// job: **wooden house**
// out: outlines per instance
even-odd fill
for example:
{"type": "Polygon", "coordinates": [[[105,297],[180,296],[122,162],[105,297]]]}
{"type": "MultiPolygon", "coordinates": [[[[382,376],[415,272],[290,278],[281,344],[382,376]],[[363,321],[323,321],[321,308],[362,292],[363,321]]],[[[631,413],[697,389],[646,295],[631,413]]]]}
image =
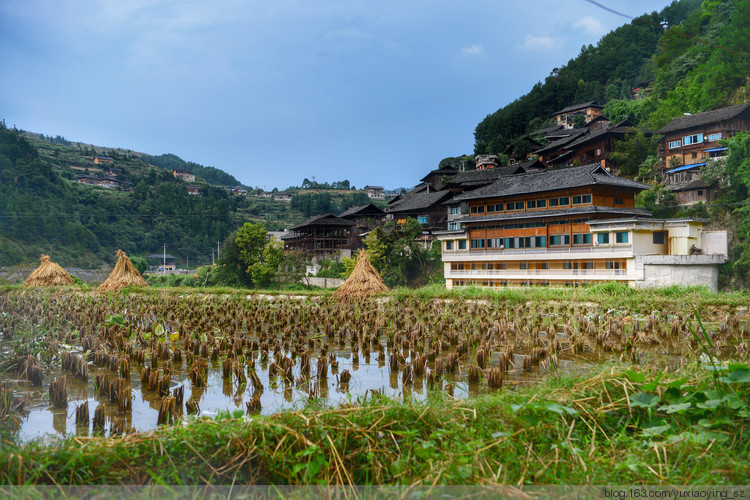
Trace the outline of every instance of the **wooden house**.
{"type": "Polygon", "coordinates": [[[341,213],[338,217],[354,222],[354,227],[352,233],[352,250],[361,248],[363,239],[369,231],[383,224],[385,220],[385,212],[381,209],[372,203],[352,207],[341,213]]]}
{"type": "Polygon", "coordinates": [[[692,115],[688,114],[674,119],[656,132],[664,135],[662,146],[665,170],[669,170],[671,165],[677,163],[681,166],[696,165],[720,153],[725,149],[718,141],[729,138],[741,131],[750,132],[750,104],[746,103],[738,105],[705,112],[692,115]]]}
{"type": "Polygon", "coordinates": [[[353,221],[342,218],[330,213],[316,216],[300,224],[289,229],[287,234],[282,237],[285,250],[303,252],[313,259],[344,256],[350,258],[352,247],[352,237],[355,225],[353,221]]]}
{"type": "Polygon", "coordinates": [[[388,205],[385,210],[387,218],[401,224],[405,223],[408,218],[414,218],[421,224],[426,234],[430,234],[434,231],[445,229],[447,220],[445,208],[443,203],[453,196],[452,192],[446,189],[438,191],[431,190],[429,185],[423,185],[388,205]]]}
{"type": "Polygon", "coordinates": [[[428,184],[436,191],[443,188],[446,183],[449,182],[450,178],[458,173],[458,170],[450,166],[444,166],[431,171],[424,177],[420,181],[423,183],[428,184]]]}
{"type": "Polygon", "coordinates": [[[701,220],[654,220],[647,211],[635,207],[634,195],[650,186],[609,174],[599,163],[582,166],[501,177],[491,184],[456,196],[448,203],[449,207],[465,203],[469,212],[456,220],[460,227],[437,233],[442,246],[442,256],[447,287],[472,285],[489,286],[567,285],[590,282],[619,281],[636,286],[648,286],[656,284],[704,284],[716,288],[719,266],[726,258],[726,245],[708,245],[722,235],[703,238],[701,220]],[[707,250],[704,255],[693,255],[692,248],[707,250]]]}
{"type": "Polygon", "coordinates": [[[173,176],[185,182],[195,182],[195,175],[189,172],[173,169],[173,176]]]}
{"type": "Polygon", "coordinates": [[[93,163],[98,164],[108,163],[110,164],[114,162],[114,161],[111,157],[101,156],[95,156],[93,159],[93,163]]]}
{"type": "Polygon", "coordinates": [[[367,192],[368,198],[372,199],[385,200],[385,194],[384,187],[380,186],[369,186],[369,185],[364,188],[367,192]]]}
{"type": "Polygon", "coordinates": [[[594,101],[584,103],[575,105],[564,108],[552,114],[555,116],[557,125],[570,129],[574,128],[574,124],[576,116],[583,116],[585,124],[590,122],[602,114],[603,107],[594,101]]]}
{"type": "Polygon", "coordinates": [[[292,197],[292,193],[285,191],[278,191],[280,192],[273,193],[272,197],[274,201],[289,202],[291,202],[292,197]]]}

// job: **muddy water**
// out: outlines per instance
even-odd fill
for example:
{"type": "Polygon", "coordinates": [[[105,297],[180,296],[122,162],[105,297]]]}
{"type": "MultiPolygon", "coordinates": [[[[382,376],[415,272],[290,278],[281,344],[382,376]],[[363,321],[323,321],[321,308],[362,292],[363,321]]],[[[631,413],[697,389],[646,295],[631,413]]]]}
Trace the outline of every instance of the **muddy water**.
{"type": "MultiPolygon", "coordinates": [[[[15,377],[15,373],[0,374],[0,382],[9,382],[14,389],[16,396],[23,395],[30,401],[22,413],[17,415],[17,436],[23,441],[54,435],[94,435],[92,418],[86,426],[76,426],[75,410],[78,405],[87,404],[91,417],[99,405],[104,411],[106,422],[103,435],[112,435],[112,423],[119,421],[129,430],[145,431],[156,428],[161,397],[154,391],[148,391],[143,387],[135,364],[129,379],[132,403],[132,412],[119,414],[117,404],[95,396],[94,379],[97,374],[107,374],[112,381],[118,376],[107,368],[101,368],[89,362],[88,380],[66,373],[68,404],[66,409],[51,407],[49,393],[49,381],[65,374],[60,370],[45,372],[42,387],[34,387],[28,381],[15,377]]],[[[271,378],[267,366],[256,361],[256,371],[264,388],[260,399],[262,407],[261,414],[270,414],[280,411],[302,407],[311,401],[310,391],[324,404],[334,406],[366,396],[374,390],[390,398],[400,399],[405,396],[420,399],[427,396],[427,378],[414,378],[413,383],[405,387],[402,381],[402,372],[390,372],[390,354],[386,348],[386,354],[380,362],[377,351],[368,357],[360,356],[359,362],[354,363],[351,351],[336,352],[337,369],[330,366],[327,381],[316,378],[315,358],[311,359],[311,376],[308,382],[300,384],[287,383],[278,375],[271,378]],[[346,369],[353,375],[349,384],[340,384],[338,376],[346,369]]],[[[206,387],[193,387],[187,375],[186,363],[172,364],[170,391],[180,386],[184,387],[184,403],[177,406],[177,416],[186,417],[187,401],[197,402],[199,410],[194,415],[214,417],[221,411],[244,410],[254,391],[251,383],[240,387],[235,379],[223,379],[220,363],[214,361],[209,367],[209,374],[206,387]]],[[[442,389],[458,398],[477,395],[491,391],[486,383],[468,384],[466,368],[462,365],[458,373],[444,374],[441,378],[442,389]]],[[[523,355],[514,355],[514,366],[506,373],[504,390],[533,382],[543,375],[544,370],[537,367],[531,372],[522,372],[523,355]]],[[[560,359],[558,369],[567,373],[591,361],[579,356],[575,361],[571,359],[560,359]]],[[[294,368],[295,381],[301,376],[298,362],[294,368]]],[[[492,352],[493,365],[497,367],[499,352],[492,352]]],[[[413,359],[407,355],[405,360],[409,363],[413,359]]],[[[434,368],[434,363],[428,363],[428,368],[434,368]]]]}

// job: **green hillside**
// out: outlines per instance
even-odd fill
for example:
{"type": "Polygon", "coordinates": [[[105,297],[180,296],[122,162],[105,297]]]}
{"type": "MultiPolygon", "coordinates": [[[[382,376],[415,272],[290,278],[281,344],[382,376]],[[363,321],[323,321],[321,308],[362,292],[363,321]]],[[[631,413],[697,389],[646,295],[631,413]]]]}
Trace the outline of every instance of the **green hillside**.
{"type": "Polygon", "coordinates": [[[559,68],[554,68],[544,82],[537,83],[530,92],[486,117],[475,128],[475,154],[499,154],[513,141],[538,128],[553,124],[552,113],[570,105],[591,101],[606,104],[605,111],[613,121],[628,116],[641,126],[657,128],[686,112],[695,113],[747,101],[750,82],[750,0],[707,1],[679,0],[657,13],[645,14],[604,36],[596,45],[584,46],[578,56],[559,68]],[[636,100],[631,89],[635,87],[645,88],[636,100]]]}

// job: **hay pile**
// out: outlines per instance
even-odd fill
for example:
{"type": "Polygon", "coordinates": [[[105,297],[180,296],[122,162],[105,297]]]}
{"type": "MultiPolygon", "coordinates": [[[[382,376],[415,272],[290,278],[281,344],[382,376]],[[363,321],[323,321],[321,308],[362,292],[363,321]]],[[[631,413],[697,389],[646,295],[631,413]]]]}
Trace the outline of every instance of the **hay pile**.
{"type": "Polygon", "coordinates": [[[115,291],[130,286],[148,286],[145,280],[138,271],[124,252],[118,249],[118,260],[115,267],[105,282],[99,286],[99,291],[115,291]]]}
{"type": "Polygon", "coordinates": [[[51,261],[49,256],[42,254],[40,266],[24,281],[24,287],[43,287],[73,284],[74,280],[61,266],[51,261]]]}
{"type": "Polygon", "coordinates": [[[349,300],[365,298],[377,293],[384,292],[388,290],[378,272],[370,263],[364,250],[360,250],[356,266],[346,282],[339,287],[335,293],[338,298],[344,300],[349,300]]]}

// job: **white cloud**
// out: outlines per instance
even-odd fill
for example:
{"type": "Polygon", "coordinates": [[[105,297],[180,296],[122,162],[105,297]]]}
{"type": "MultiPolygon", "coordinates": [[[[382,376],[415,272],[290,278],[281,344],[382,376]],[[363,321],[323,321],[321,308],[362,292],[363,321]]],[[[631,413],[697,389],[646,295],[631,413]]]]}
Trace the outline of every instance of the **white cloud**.
{"type": "Polygon", "coordinates": [[[524,43],[520,47],[527,50],[547,50],[556,48],[558,44],[557,40],[551,37],[526,35],[524,43]]]}
{"type": "Polygon", "coordinates": [[[599,20],[594,18],[590,16],[587,16],[580,19],[574,24],[574,28],[578,29],[582,29],[586,35],[598,36],[602,36],[608,32],[608,31],[599,20]]]}
{"type": "Polygon", "coordinates": [[[462,48],[461,51],[464,55],[472,56],[481,55],[483,52],[483,45],[479,44],[479,45],[475,44],[469,47],[462,48]]]}

